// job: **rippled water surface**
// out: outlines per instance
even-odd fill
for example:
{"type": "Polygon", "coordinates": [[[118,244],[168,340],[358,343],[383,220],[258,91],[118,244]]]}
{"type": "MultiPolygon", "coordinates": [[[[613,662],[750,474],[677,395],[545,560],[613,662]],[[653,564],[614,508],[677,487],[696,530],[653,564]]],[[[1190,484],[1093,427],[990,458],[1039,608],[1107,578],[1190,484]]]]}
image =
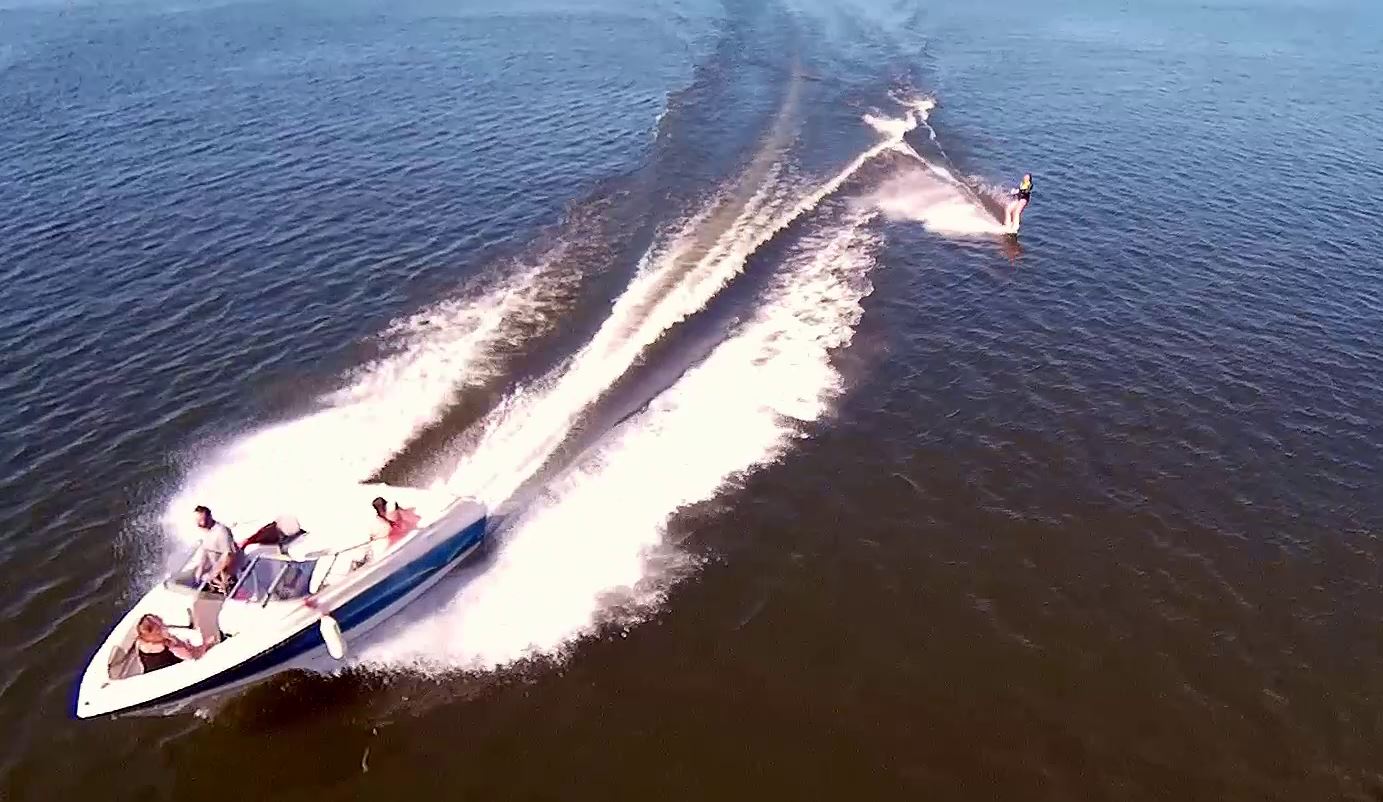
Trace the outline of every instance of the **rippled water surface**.
{"type": "Polygon", "coordinates": [[[1383,238],[1373,218],[1383,174],[1383,14],[1363,0],[1004,4],[711,0],[317,3],[0,0],[0,399],[0,717],[0,799],[183,799],[214,792],[261,798],[812,798],[1302,800],[1383,798],[1383,504],[1377,491],[1383,433],[1383,238]],[[102,636],[184,546],[186,510],[207,502],[229,519],[250,500],[367,479],[451,489],[512,512],[489,549],[358,644],[344,670],[288,673],[199,711],[77,722],[69,710],[76,680],[102,636]],[[1037,181],[1020,240],[1002,238],[992,210],[1024,170],[1037,181]]]}

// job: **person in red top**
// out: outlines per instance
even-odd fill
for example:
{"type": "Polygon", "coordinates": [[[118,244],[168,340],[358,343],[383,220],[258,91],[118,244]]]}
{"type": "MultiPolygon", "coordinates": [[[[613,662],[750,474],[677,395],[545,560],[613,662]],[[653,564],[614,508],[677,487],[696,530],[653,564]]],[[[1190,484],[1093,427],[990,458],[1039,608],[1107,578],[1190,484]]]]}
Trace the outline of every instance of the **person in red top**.
{"type": "Polygon", "coordinates": [[[375,497],[371,503],[375,516],[371,524],[367,551],[352,567],[360,567],[371,560],[383,556],[389,547],[398,541],[415,527],[420,518],[412,510],[402,509],[395,504],[391,505],[382,497],[375,497]]]}
{"type": "Polygon", "coordinates": [[[394,523],[397,517],[395,512],[389,510],[389,505],[383,497],[375,497],[372,502],[372,506],[375,512],[376,516],[371,529],[371,540],[387,539],[392,531],[394,523]]]}

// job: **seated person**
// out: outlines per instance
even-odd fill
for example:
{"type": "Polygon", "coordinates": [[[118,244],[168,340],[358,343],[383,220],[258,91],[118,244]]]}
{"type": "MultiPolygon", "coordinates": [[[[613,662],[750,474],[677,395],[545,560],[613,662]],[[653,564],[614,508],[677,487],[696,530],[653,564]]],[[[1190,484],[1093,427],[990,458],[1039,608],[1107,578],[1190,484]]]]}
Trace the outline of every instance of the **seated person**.
{"type": "Polygon", "coordinates": [[[401,508],[395,502],[390,510],[388,517],[391,523],[391,531],[389,537],[390,545],[396,543],[415,529],[420,520],[420,516],[412,509],[401,508]]]}
{"type": "Polygon", "coordinates": [[[360,559],[352,563],[352,569],[362,566],[372,559],[383,555],[389,544],[390,535],[393,530],[394,520],[397,516],[396,511],[391,511],[385,499],[381,497],[377,497],[371,502],[374,514],[369,527],[369,538],[364,553],[360,559]]]}
{"type": "Polygon", "coordinates": [[[172,635],[163,621],[158,615],[144,614],[137,623],[135,646],[144,673],[168,667],[189,659],[199,659],[209,647],[200,645],[194,646],[172,635]]]}
{"type": "MultiPolygon", "coordinates": [[[[395,502],[386,504],[384,498],[376,498],[373,503],[377,519],[388,522],[390,530],[387,536],[388,545],[393,545],[414,529],[420,520],[419,515],[412,509],[402,508],[395,502]]],[[[377,530],[383,531],[376,523],[377,530]]]]}
{"type": "Polygon", "coordinates": [[[391,505],[382,497],[377,497],[372,500],[371,504],[375,513],[376,527],[382,522],[387,527],[391,527],[397,516],[397,504],[391,505]]]}
{"type": "Polygon", "coordinates": [[[240,551],[229,528],[214,519],[209,508],[199,505],[194,509],[196,525],[202,534],[194,560],[194,576],[199,583],[203,582],[223,593],[227,592],[233,583],[240,551]]]}

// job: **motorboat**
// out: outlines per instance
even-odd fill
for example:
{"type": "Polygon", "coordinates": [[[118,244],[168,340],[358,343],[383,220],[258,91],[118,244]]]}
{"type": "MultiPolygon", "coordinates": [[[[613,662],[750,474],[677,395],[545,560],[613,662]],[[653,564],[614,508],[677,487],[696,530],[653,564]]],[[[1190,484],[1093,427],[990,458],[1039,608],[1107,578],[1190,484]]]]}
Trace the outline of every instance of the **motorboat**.
{"type": "Polygon", "coordinates": [[[345,659],[348,643],[389,618],[481,546],[490,520],[482,503],[436,491],[364,483],[294,499],[291,510],[264,510],[256,520],[237,517],[233,529],[240,551],[234,570],[213,580],[200,569],[197,550],[154,587],[118,622],[91,659],[77,687],[73,713],[80,718],[176,709],[242,688],[282,671],[323,661],[325,653],[338,660],[345,659]],[[174,637],[205,651],[198,657],[147,670],[136,645],[137,624],[147,614],[159,616],[174,637]],[[393,521],[386,538],[370,531],[375,517],[370,504],[376,496],[388,500],[393,521]]]}

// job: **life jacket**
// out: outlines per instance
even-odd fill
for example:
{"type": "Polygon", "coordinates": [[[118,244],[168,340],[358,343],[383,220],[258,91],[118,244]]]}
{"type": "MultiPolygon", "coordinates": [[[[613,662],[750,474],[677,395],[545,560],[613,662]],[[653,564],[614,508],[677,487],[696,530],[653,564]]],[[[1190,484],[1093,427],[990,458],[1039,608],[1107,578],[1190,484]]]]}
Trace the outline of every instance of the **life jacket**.
{"type": "Polygon", "coordinates": [[[396,520],[392,522],[388,541],[391,546],[400,540],[415,529],[420,520],[420,516],[413,509],[398,508],[396,520]]]}

